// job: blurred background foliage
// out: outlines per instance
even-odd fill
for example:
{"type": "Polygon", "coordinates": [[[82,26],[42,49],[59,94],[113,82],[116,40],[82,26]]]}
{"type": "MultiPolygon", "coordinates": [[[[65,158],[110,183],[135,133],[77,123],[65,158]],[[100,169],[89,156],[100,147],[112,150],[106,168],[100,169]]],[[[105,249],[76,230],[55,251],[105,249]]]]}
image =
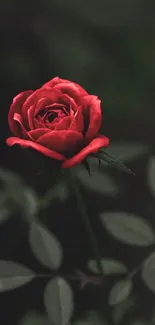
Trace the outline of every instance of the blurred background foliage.
{"type": "MultiPolygon", "coordinates": [[[[34,257],[28,243],[28,224],[37,210],[34,192],[32,196],[29,185],[38,195],[43,195],[52,185],[57,184],[52,197],[52,204],[39,218],[59,239],[64,251],[64,261],[62,272],[74,273],[75,268],[84,269],[88,259],[93,258],[92,253],[79,213],[75,208],[75,202],[69,195],[68,188],[61,179],[62,175],[55,173],[49,178],[50,161],[35,154],[26,155],[25,151],[18,147],[8,148],[4,141],[10,134],[7,122],[8,111],[13,97],[21,91],[29,89],[36,89],[50,79],[56,76],[74,81],[82,85],[88,92],[98,95],[102,101],[104,123],[102,127],[102,133],[109,137],[111,141],[110,152],[122,159],[137,173],[138,177],[134,178],[104,167],[98,170],[96,163],[92,161],[92,169],[95,173],[92,182],[83,169],[77,169],[77,175],[90,218],[101,247],[102,256],[117,258],[122,261],[132,270],[150,251],[145,249],[138,250],[132,247],[124,246],[109,237],[100,224],[98,215],[105,211],[123,211],[140,215],[144,218],[149,220],[154,230],[155,200],[155,146],[154,142],[155,106],[155,4],[153,0],[74,0],[40,0],[32,1],[6,0],[1,3],[0,18],[1,61],[0,68],[1,87],[0,148],[0,167],[6,168],[19,174],[25,180],[26,186],[13,183],[11,192],[5,194],[2,187],[0,194],[1,199],[0,232],[0,259],[18,261],[28,266],[35,272],[44,272],[43,268],[34,257]],[[10,209],[6,210],[6,200],[10,209]],[[24,217],[20,218],[22,208],[24,217]],[[37,174],[43,169],[44,174],[37,174]],[[12,211],[13,217],[9,218],[12,211]],[[18,204],[19,208],[15,209],[18,204]]],[[[44,312],[42,294],[45,281],[37,281],[32,284],[9,293],[1,293],[0,321],[1,325],[15,325],[21,317],[21,325],[40,325],[49,324],[49,320],[39,313],[44,312]]],[[[112,323],[111,310],[107,305],[107,296],[110,288],[107,282],[104,294],[95,287],[79,292],[76,285],[72,285],[76,293],[76,309],[75,316],[82,317],[85,311],[98,310],[112,323]]],[[[138,305],[136,312],[133,317],[128,315],[124,323],[146,325],[154,307],[154,295],[146,290],[137,277],[135,282],[138,305]]],[[[79,320],[78,325],[95,324],[103,324],[103,319],[85,315],[85,321],[79,320]]]]}

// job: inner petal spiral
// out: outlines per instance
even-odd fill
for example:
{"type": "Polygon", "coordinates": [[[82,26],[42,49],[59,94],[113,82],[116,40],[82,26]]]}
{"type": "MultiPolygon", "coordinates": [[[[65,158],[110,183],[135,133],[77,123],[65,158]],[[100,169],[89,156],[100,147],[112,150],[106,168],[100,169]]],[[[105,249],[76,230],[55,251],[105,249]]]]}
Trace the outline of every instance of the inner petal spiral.
{"type": "Polygon", "coordinates": [[[56,104],[47,106],[44,108],[42,110],[38,115],[46,122],[50,123],[57,122],[63,118],[69,115],[69,113],[66,107],[62,104],[60,104],[54,105],[56,104]]]}

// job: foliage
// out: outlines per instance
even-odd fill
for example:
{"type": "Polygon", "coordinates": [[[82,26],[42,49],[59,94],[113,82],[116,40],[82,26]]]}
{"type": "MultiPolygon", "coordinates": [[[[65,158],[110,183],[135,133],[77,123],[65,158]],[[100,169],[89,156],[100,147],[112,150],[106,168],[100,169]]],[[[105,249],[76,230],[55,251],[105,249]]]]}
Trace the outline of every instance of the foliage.
{"type": "MultiPolygon", "coordinates": [[[[15,219],[15,215],[24,216],[21,220],[27,228],[27,241],[32,257],[42,271],[38,272],[36,267],[28,265],[27,262],[16,260],[0,258],[0,289],[1,295],[7,291],[7,293],[33,286],[36,281],[45,282],[42,295],[44,310],[43,314],[34,309],[22,316],[19,322],[20,325],[43,324],[66,325],[70,322],[74,325],[81,325],[93,324],[95,318],[95,324],[108,323],[108,312],[104,310],[104,316],[98,314],[99,310],[103,314],[102,307],[98,307],[90,317],[84,313],[79,317],[76,312],[77,308],[76,299],[79,291],[81,296],[90,291],[90,287],[96,288],[99,295],[99,290],[103,286],[102,297],[110,307],[110,314],[113,324],[119,325],[128,315],[135,315],[140,299],[140,295],[135,286],[135,279],[137,275],[141,275],[140,280],[151,292],[155,293],[155,278],[154,274],[155,260],[155,254],[154,250],[155,236],[153,223],[140,213],[128,212],[124,209],[106,209],[102,203],[97,213],[101,234],[105,233],[109,241],[109,245],[112,240],[122,246],[124,251],[130,246],[134,255],[134,247],[140,251],[141,260],[133,266],[115,255],[115,250],[113,250],[113,257],[104,254],[104,248],[101,252],[101,262],[104,276],[103,280],[93,255],[85,259],[85,270],[81,270],[77,262],[76,269],[65,267],[66,249],[60,236],[54,232],[54,207],[65,206],[67,202],[71,206],[70,202],[73,198],[67,178],[62,174],[61,182],[54,185],[45,195],[41,197],[16,174],[4,169],[0,169],[1,188],[0,197],[1,227],[15,219]],[[45,218],[46,213],[51,215],[49,220],[45,218]],[[78,291],[74,288],[78,286],[78,291]],[[106,287],[108,283],[108,292],[106,287]],[[135,299],[135,293],[138,298],[135,299]],[[146,247],[147,251],[143,252],[146,247]]],[[[101,201],[108,198],[112,200],[118,199],[122,200],[122,186],[112,168],[105,164],[98,166],[97,161],[90,157],[89,161],[91,176],[87,173],[83,166],[75,168],[76,178],[84,195],[92,195],[93,203],[89,202],[88,207],[95,203],[94,195],[101,196],[101,201]]],[[[152,155],[148,163],[148,173],[145,178],[150,194],[154,197],[154,159],[152,155]]],[[[68,224],[64,213],[59,219],[59,223],[63,225],[63,233],[67,232],[68,224]]],[[[142,318],[138,318],[138,311],[136,319],[132,318],[132,322],[143,322],[142,318]]],[[[125,154],[127,161],[132,159],[131,150],[129,157],[125,154]]],[[[104,235],[100,244],[105,245],[104,235]]],[[[133,161],[135,158],[135,149],[133,149],[133,161]]],[[[77,220],[73,215],[73,223],[77,220]]],[[[123,151],[121,147],[123,159],[123,151]]],[[[146,149],[144,146],[144,154],[146,149]]],[[[117,143],[116,152],[118,147],[117,143]]]]}

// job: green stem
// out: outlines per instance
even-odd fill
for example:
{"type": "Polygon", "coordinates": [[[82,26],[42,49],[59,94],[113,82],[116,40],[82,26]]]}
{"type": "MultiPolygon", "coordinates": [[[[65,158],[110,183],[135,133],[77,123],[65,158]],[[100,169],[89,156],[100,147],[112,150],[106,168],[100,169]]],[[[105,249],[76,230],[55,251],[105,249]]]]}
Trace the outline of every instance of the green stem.
{"type": "Polygon", "coordinates": [[[98,246],[98,243],[94,233],[88,216],[86,210],[81,194],[75,178],[72,171],[70,169],[69,173],[70,171],[71,186],[76,198],[78,207],[84,222],[89,238],[94,254],[99,272],[103,280],[104,275],[104,271],[102,266],[101,259],[98,246]]]}

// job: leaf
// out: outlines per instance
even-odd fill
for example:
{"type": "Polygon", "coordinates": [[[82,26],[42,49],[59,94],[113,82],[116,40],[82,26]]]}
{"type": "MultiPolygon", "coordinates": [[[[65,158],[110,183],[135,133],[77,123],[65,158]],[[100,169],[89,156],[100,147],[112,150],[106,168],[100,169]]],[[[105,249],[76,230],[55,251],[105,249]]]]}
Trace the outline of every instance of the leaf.
{"type": "Polygon", "coordinates": [[[126,314],[130,313],[131,316],[131,312],[135,309],[135,300],[133,296],[129,296],[129,297],[115,306],[114,307],[112,311],[112,319],[114,323],[115,325],[116,323],[116,325],[120,323],[126,315],[126,314]]]}
{"type": "Polygon", "coordinates": [[[154,196],[155,196],[155,156],[152,156],[149,161],[148,164],[148,183],[151,191],[154,196]]]}
{"type": "Polygon", "coordinates": [[[0,180],[2,183],[2,188],[0,191],[0,203],[1,219],[2,221],[7,219],[14,211],[19,211],[31,221],[32,221],[32,217],[36,216],[36,214],[38,210],[38,199],[36,194],[31,188],[27,187],[21,178],[16,174],[4,169],[0,169],[0,180]]]}
{"type": "Polygon", "coordinates": [[[7,221],[11,214],[11,211],[8,209],[4,207],[2,208],[0,208],[0,224],[5,223],[3,222],[7,221]]]}
{"type": "Polygon", "coordinates": [[[134,173],[125,165],[123,161],[120,160],[115,158],[115,157],[111,155],[107,152],[105,151],[107,150],[100,149],[100,152],[95,155],[96,158],[97,156],[101,164],[101,161],[103,161],[110,165],[111,166],[121,171],[123,171],[133,175],[136,176],[135,173],[134,173]]]}
{"type": "Polygon", "coordinates": [[[56,277],[47,283],[44,293],[44,305],[49,318],[53,325],[68,325],[69,322],[73,312],[73,293],[71,288],[67,282],[62,278],[58,277],[56,277]]]}
{"type": "Polygon", "coordinates": [[[85,159],[83,162],[83,166],[84,166],[89,175],[90,177],[91,175],[91,171],[90,166],[88,160],[85,159]]]}
{"type": "MultiPolygon", "coordinates": [[[[117,261],[118,260],[109,259],[103,258],[105,259],[101,259],[101,263],[104,271],[105,276],[106,275],[123,274],[127,272],[128,271],[126,266],[121,262],[117,261]]],[[[88,261],[88,268],[93,272],[97,274],[99,274],[99,271],[95,260],[92,260],[88,261]]]]}
{"type": "Polygon", "coordinates": [[[111,306],[115,305],[121,302],[126,299],[129,295],[132,289],[132,281],[128,279],[126,280],[122,280],[116,283],[112,288],[109,295],[108,302],[111,306]]]}
{"type": "Polygon", "coordinates": [[[9,207],[8,204],[8,196],[6,192],[7,191],[1,190],[0,193],[0,224],[1,224],[8,220],[8,219],[11,215],[12,214],[12,210],[9,204],[9,207]]]}
{"type": "Polygon", "coordinates": [[[129,244],[142,247],[152,245],[155,241],[155,235],[152,229],[148,223],[142,218],[138,216],[132,215],[125,212],[105,212],[107,213],[103,213],[99,216],[101,217],[101,221],[109,232],[117,239],[127,244],[129,244]]]}
{"type": "MultiPolygon", "coordinates": [[[[90,325],[90,321],[86,319],[80,319],[76,321],[72,324],[75,325],[90,325]]],[[[93,325],[94,325],[94,324],[93,323],[93,325]]]]}
{"type": "Polygon", "coordinates": [[[45,266],[53,270],[57,269],[61,266],[62,260],[62,248],[60,244],[56,238],[54,234],[52,234],[49,230],[44,228],[44,227],[37,223],[32,223],[29,234],[29,242],[33,253],[40,262],[41,263],[45,266]]]}
{"type": "Polygon", "coordinates": [[[89,189],[99,194],[101,194],[109,197],[110,196],[114,196],[119,192],[119,188],[115,182],[108,176],[103,172],[99,171],[93,171],[91,177],[85,169],[79,169],[78,174],[77,172],[77,177],[80,182],[84,186],[88,189],[89,189]]]}
{"type": "Polygon", "coordinates": [[[3,188],[3,189],[0,190],[0,224],[1,224],[6,221],[7,221],[10,216],[11,216],[12,212],[12,206],[10,205],[10,201],[8,195],[7,190],[3,188]]]}
{"type": "Polygon", "coordinates": [[[14,262],[12,261],[0,260],[0,292],[2,292],[12,290],[22,286],[28,283],[35,277],[35,273],[31,270],[19,263],[14,262]]]}
{"type": "Polygon", "coordinates": [[[19,322],[19,325],[51,325],[51,323],[49,319],[45,316],[37,312],[29,312],[21,318],[19,322]]]}
{"type": "Polygon", "coordinates": [[[103,318],[100,313],[94,310],[92,310],[87,312],[86,311],[85,317],[81,318],[83,319],[79,318],[77,321],[73,322],[73,325],[107,325],[107,321],[104,319],[103,318]]]}
{"type": "Polygon", "coordinates": [[[151,318],[152,323],[155,324],[155,304],[152,309],[151,318]]]}
{"type": "Polygon", "coordinates": [[[57,186],[55,192],[55,198],[60,199],[58,200],[62,203],[63,202],[68,198],[69,194],[69,190],[67,184],[63,183],[65,182],[60,182],[57,186]]]}
{"type": "Polygon", "coordinates": [[[130,325],[152,325],[152,322],[150,320],[140,319],[133,319],[135,320],[131,321],[130,325]]]}
{"type": "Polygon", "coordinates": [[[4,186],[14,186],[12,187],[19,185],[19,184],[21,185],[22,184],[22,180],[19,176],[18,174],[14,173],[13,172],[9,170],[4,168],[0,168],[0,181],[2,181],[4,186]]]}
{"type": "Polygon", "coordinates": [[[142,277],[144,281],[144,282],[149,289],[155,293],[155,252],[154,252],[149,255],[149,257],[145,260],[142,270],[142,277]]]}
{"type": "MultiPolygon", "coordinates": [[[[80,319],[76,321],[72,324],[75,325],[91,325],[90,321],[86,319],[80,319]]],[[[93,325],[94,325],[94,324],[93,323],[93,325]]]]}
{"type": "Polygon", "coordinates": [[[68,197],[69,196],[69,192],[67,184],[63,182],[59,182],[59,183],[55,185],[55,186],[45,193],[45,194],[41,200],[41,205],[42,209],[45,209],[50,206],[52,201],[56,199],[60,201],[61,203],[65,201],[68,197]]]}
{"type": "Polygon", "coordinates": [[[110,145],[109,148],[106,149],[107,152],[112,155],[118,159],[125,161],[130,161],[148,152],[148,147],[143,143],[133,141],[135,142],[116,142],[110,145]]]}
{"type": "Polygon", "coordinates": [[[97,311],[93,310],[89,310],[91,311],[86,312],[86,318],[87,322],[91,325],[107,325],[107,321],[104,319],[102,314],[97,311]]]}
{"type": "Polygon", "coordinates": [[[25,187],[24,189],[24,193],[25,199],[24,197],[24,202],[22,202],[24,209],[24,213],[27,218],[30,222],[32,222],[36,216],[39,209],[38,198],[36,192],[29,187],[25,187]]]}

